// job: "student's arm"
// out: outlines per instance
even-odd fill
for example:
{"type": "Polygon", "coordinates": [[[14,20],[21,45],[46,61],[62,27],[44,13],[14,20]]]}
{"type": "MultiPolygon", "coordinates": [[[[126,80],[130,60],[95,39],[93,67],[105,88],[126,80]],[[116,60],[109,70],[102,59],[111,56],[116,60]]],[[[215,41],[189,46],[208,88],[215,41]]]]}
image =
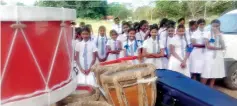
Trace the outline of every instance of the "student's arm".
{"type": "Polygon", "coordinates": [[[161,49],[160,53],[151,54],[156,58],[160,58],[165,56],[164,53],[164,49],[161,49]]]}
{"type": "Polygon", "coordinates": [[[183,61],[178,55],[175,51],[175,46],[171,44],[169,45],[170,47],[171,55],[172,55],[181,62],[183,61]]]}
{"type": "Polygon", "coordinates": [[[153,55],[148,53],[146,48],[143,48],[143,52],[142,53],[143,57],[150,58],[155,58],[155,56],[153,56],[153,55]]]}
{"type": "Polygon", "coordinates": [[[212,50],[221,50],[221,48],[215,47],[210,45],[210,44],[208,39],[205,39],[206,48],[212,50]]]}

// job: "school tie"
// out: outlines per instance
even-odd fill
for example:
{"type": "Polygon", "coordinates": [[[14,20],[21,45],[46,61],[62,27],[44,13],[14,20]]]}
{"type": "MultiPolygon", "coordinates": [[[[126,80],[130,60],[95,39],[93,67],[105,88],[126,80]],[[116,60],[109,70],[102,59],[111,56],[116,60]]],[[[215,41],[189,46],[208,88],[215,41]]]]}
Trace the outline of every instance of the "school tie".
{"type": "Polygon", "coordinates": [[[85,44],[84,53],[83,52],[84,62],[84,69],[87,70],[88,69],[87,58],[87,44],[85,44]]]}
{"type": "Polygon", "coordinates": [[[184,53],[185,50],[184,47],[183,36],[181,39],[181,49],[183,59],[185,54],[184,53]]]}
{"type": "Polygon", "coordinates": [[[104,55],[104,45],[105,47],[104,42],[104,38],[102,36],[101,41],[101,53],[103,57],[104,55]]]}
{"type": "MultiPolygon", "coordinates": [[[[117,47],[117,41],[114,41],[114,50],[115,50],[119,49],[117,47]]],[[[118,54],[116,54],[116,60],[118,58],[118,54]]]]}
{"type": "MultiPolygon", "coordinates": [[[[152,42],[153,46],[153,53],[156,53],[156,45],[155,41],[152,42]]],[[[153,58],[153,62],[155,65],[155,58],[153,58]]]]}
{"type": "Polygon", "coordinates": [[[131,51],[131,56],[134,56],[134,51],[133,44],[130,45],[131,51]]]}

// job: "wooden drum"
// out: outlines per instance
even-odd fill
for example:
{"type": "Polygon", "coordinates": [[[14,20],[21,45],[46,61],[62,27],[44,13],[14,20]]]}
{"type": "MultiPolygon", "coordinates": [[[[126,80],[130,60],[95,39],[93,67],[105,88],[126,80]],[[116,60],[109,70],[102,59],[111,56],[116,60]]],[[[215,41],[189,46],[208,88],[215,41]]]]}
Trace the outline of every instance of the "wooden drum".
{"type": "Polygon", "coordinates": [[[115,70],[110,70],[101,75],[101,78],[102,84],[106,93],[106,97],[109,99],[109,103],[114,105],[115,106],[153,106],[155,105],[156,97],[156,85],[155,80],[156,82],[155,69],[156,69],[154,65],[150,64],[137,64],[139,65],[121,66],[115,70]]]}

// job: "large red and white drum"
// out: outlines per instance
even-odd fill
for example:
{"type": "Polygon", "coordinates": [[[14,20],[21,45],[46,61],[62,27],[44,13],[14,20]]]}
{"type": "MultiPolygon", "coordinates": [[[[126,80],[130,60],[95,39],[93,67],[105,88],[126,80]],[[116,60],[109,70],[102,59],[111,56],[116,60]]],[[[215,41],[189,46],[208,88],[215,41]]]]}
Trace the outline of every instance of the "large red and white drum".
{"type": "Polygon", "coordinates": [[[45,106],[56,102],[60,100],[68,95],[76,89],[77,82],[76,79],[75,74],[72,70],[73,55],[72,40],[72,32],[71,21],[76,20],[76,11],[72,9],[59,8],[39,7],[10,6],[9,6],[0,6],[0,17],[1,25],[0,29],[1,41],[0,39],[1,47],[1,74],[0,79],[1,89],[1,105],[6,106],[45,106]]]}

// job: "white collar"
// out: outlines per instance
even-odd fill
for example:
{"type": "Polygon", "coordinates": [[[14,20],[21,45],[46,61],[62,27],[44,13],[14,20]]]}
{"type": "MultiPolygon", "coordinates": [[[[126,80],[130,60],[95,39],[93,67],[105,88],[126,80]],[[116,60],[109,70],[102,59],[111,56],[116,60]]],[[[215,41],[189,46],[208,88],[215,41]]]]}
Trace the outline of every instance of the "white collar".
{"type": "Polygon", "coordinates": [[[134,40],[132,41],[128,40],[128,44],[130,45],[134,43],[136,41],[134,40]]]}

